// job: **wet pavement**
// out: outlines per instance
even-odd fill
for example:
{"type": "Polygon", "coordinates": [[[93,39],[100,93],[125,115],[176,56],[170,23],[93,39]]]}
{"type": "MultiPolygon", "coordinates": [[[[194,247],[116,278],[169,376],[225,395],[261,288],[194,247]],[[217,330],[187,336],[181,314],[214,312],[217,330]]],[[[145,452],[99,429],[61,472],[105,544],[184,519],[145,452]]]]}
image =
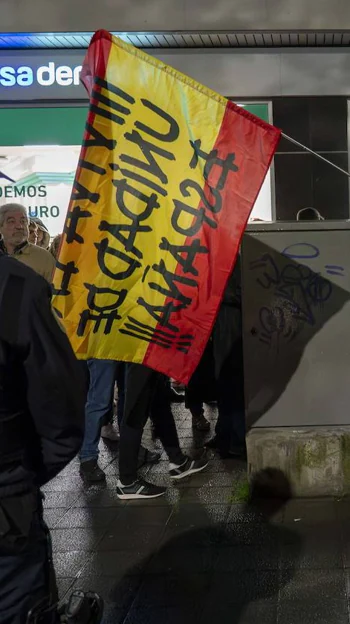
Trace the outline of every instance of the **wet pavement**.
{"type": "MultiPolygon", "coordinates": [[[[100,593],[105,601],[105,624],[271,624],[349,624],[350,584],[350,501],[316,500],[291,501],[284,506],[270,502],[258,507],[243,502],[247,491],[245,464],[238,461],[213,458],[205,472],[172,486],[167,475],[168,464],[164,456],[158,465],[142,470],[149,480],[170,486],[166,497],[144,502],[122,502],[116,497],[117,467],[117,448],[101,443],[101,466],[106,469],[107,481],[105,485],[86,488],[81,481],[76,460],[45,488],[45,518],[51,529],[56,570],[61,598],[73,588],[92,589],[100,593]]],[[[182,446],[186,451],[197,450],[203,441],[203,436],[193,436],[190,419],[183,406],[175,405],[174,410],[182,446]]],[[[213,410],[209,416],[215,422],[213,410]]]]}

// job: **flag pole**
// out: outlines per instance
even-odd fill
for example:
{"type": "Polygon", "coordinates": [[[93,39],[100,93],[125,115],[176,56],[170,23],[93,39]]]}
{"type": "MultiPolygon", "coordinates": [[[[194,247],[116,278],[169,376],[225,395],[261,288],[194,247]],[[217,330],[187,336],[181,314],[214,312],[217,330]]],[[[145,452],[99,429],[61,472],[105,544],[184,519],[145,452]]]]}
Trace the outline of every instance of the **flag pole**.
{"type": "Polygon", "coordinates": [[[294,144],[323,161],[327,163],[338,170],[345,175],[350,178],[350,172],[347,171],[343,169],[331,161],[325,158],[321,155],[314,151],[282,132],[282,136],[287,140],[294,144]]]}

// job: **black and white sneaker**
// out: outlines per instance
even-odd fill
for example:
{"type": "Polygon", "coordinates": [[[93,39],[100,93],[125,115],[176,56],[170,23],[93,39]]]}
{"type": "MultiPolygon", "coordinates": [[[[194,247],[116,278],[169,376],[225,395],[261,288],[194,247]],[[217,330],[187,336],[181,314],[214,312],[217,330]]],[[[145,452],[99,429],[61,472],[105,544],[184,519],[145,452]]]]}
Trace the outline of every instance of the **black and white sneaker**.
{"type": "Polygon", "coordinates": [[[166,488],[155,485],[148,482],[142,479],[137,479],[133,484],[129,485],[123,485],[119,479],[117,485],[117,495],[119,499],[126,500],[130,500],[147,499],[156,498],[161,496],[165,494],[166,488]]]}
{"type": "Polygon", "coordinates": [[[179,465],[174,464],[170,464],[169,469],[170,478],[178,480],[199,472],[205,469],[210,461],[205,457],[196,460],[188,457],[183,464],[179,465]]]}

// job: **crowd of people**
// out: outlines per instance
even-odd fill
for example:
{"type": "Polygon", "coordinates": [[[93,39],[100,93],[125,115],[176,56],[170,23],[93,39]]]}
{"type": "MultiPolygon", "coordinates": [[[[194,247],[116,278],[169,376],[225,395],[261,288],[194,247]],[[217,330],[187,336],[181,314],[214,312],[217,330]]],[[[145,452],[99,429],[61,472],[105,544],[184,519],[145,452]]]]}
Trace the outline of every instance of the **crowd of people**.
{"type": "MultiPolygon", "coordinates": [[[[79,453],[81,475],[87,485],[103,481],[106,477],[98,463],[99,445],[101,436],[119,444],[119,464],[118,497],[127,500],[153,498],[163,495],[167,489],[144,480],[139,473],[140,466],[160,461],[160,452],[142,447],[142,436],[147,420],[151,419],[154,438],[160,440],[169,459],[169,477],[176,481],[204,470],[209,463],[206,448],[195,458],[189,457],[181,448],[172,407],[172,400],[181,400],[181,394],[164,375],[137,364],[93,359],[83,362],[76,360],[68,340],[51,307],[51,283],[62,236],[50,240],[50,234],[41,220],[29,218],[25,207],[19,204],[7,204],[0,207],[0,465],[0,620],[1,624],[55,623],[61,621],[57,608],[58,599],[47,529],[43,520],[41,486],[54,477],[79,453]],[[115,401],[117,424],[114,424],[115,401]]],[[[241,318],[240,299],[240,267],[238,262],[230,278],[213,332],[199,367],[185,391],[185,403],[191,412],[194,431],[207,433],[211,426],[204,413],[204,402],[217,402],[218,418],[214,436],[207,445],[224,456],[245,455],[241,318]]],[[[98,622],[101,609],[98,597],[85,596],[84,610],[91,609],[97,616],[90,621],[98,622]]],[[[65,616],[65,622],[78,621],[65,616]]]]}
{"type": "MultiPolygon", "coordinates": [[[[171,478],[177,480],[190,476],[204,469],[208,463],[208,455],[203,447],[203,455],[192,460],[181,449],[171,405],[174,391],[166,377],[143,366],[108,360],[91,359],[80,364],[84,371],[86,394],[85,417],[85,433],[79,453],[81,476],[87,484],[105,481],[105,475],[98,463],[100,437],[119,444],[119,479],[116,494],[122,499],[133,499],[157,497],[165,494],[165,488],[151,484],[138,476],[138,469],[146,463],[157,463],[161,456],[157,450],[143,448],[142,435],[147,419],[151,419],[154,437],[160,440],[169,458],[169,473],[171,478]],[[117,423],[114,425],[114,406],[117,400],[117,423]]],[[[191,411],[193,430],[208,432],[211,424],[205,417],[204,406],[205,401],[216,402],[218,409],[218,418],[214,437],[206,445],[224,456],[245,455],[245,445],[240,286],[240,264],[238,260],[228,283],[216,323],[202,359],[185,392],[185,405],[191,411]]],[[[51,242],[49,232],[40,219],[28,217],[25,207],[18,204],[8,204],[0,207],[0,232],[3,251],[33,269],[50,283],[60,246],[61,236],[56,236],[51,242]]]]}
{"type": "MultiPolygon", "coordinates": [[[[144,480],[138,471],[143,464],[159,462],[160,452],[142,447],[143,430],[150,417],[154,439],[159,439],[169,459],[169,476],[176,481],[204,470],[209,462],[206,446],[223,457],[246,457],[245,438],[240,259],[239,255],[228,282],[208,344],[198,367],[184,392],[163,375],[138,364],[93,359],[79,363],[51,306],[51,283],[62,236],[50,240],[50,235],[42,220],[29,218],[25,207],[19,204],[7,204],[0,207],[0,465],[0,623],[5,624],[57,623],[61,621],[57,608],[57,591],[47,530],[43,518],[41,486],[54,477],[79,453],[80,473],[86,485],[105,481],[105,475],[98,462],[100,437],[118,444],[119,477],[116,491],[119,498],[128,500],[161,497],[167,489],[144,480]],[[191,414],[193,431],[207,436],[211,427],[205,411],[205,403],[216,403],[218,412],[215,433],[196,458],[189,457],[181,448],[171,403],[183,400],[191,414]]],[[[98,596],[83,596],[84,609],[94,613],[94,622],[100,622],[101,605],[98,596]]],[[[298,212],[297,220],[322,220],[322,216],[311,207],[298,212]]],[[[65,615],[65,622],[80,621],[65,615]]]]}

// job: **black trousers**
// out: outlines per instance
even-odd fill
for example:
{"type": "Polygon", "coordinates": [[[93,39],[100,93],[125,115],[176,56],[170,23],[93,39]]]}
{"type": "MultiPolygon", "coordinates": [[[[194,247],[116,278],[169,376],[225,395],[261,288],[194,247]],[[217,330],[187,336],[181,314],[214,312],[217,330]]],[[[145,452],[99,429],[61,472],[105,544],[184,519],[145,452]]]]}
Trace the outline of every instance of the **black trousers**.
{"type": "Polygon", "coordinates": [[[120,479],[123,485],[129,485],[137,479],[138,458],[144,426],[150,415],[159,438],[169,458],[170,462],[178,465],[184,462],[186,458],[181,451],[174,418],[172,413],[166,377],[144,366],[136,364],[127,365],[125,403],[124,416],[120,434],[119,457],[119,465],[120,479]]]}
{"type": "Polygon", "coordinates": [[[218,417],[215,431],[220,447],[223,451],[228,450],[233,446],[244,446],[245,442],[245,416],[244,393],[243,352],[242,340],[238,340],[233,344],[229,354],[223,364],[217,379],[218,397],[218,417]]]}
{"type": "Polygon", "coordinates": [[[185,405],[187,409],[189,409],[193,417],[201,416],[204,412],[203,405],[203,401],[216,399],[216,389],[212,341],[209,340],[202,357],[185,390],[185,405]]]}
{"type": "Polygon", "coordinates": [[[0,538],[0,624],[26,624],[28,612],[38,603],[46,597],[52,604],[58,601],[57,588],[51,558],[51,549],[49,533],[43,519],[40,494],[36,493],[37,503],[33,503],[33,495],[24,495],[0,500],[0,512],[2,516],[2,523],[9,521],[9,529],[6,535],[0,538]],[[31,513],[31,518],[28,525],[26,517],[27,513],[31,513]],[[18,534],[23,534],[19,538],[18,534]]]}

